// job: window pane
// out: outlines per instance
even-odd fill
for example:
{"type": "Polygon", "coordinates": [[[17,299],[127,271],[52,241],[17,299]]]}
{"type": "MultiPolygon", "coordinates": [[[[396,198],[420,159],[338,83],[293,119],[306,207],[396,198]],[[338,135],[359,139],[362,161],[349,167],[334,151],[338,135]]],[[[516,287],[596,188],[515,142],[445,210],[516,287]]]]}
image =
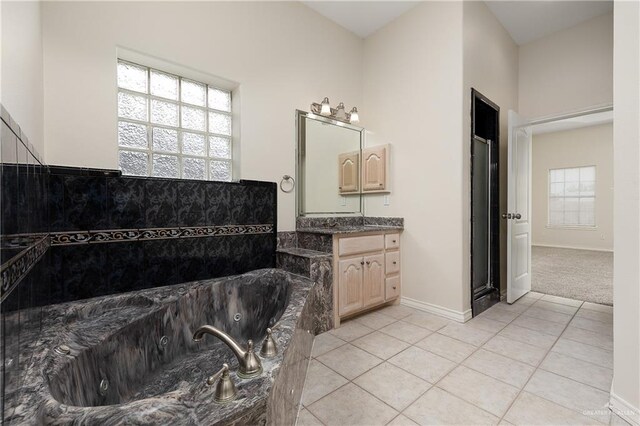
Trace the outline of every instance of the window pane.
{"type": "Polygon", "coordinates": [[[206,117],[204,109],[182,106],[182,127],[185,128],[194,130],[205,131],[206,129],[206,117]]]}
{"type": "Polygon", "coordinates": [[[580,187],[579,182],[566,182],[565,185],[565,196],[578,196],[580,193],[580,187]]]}
{"type": "Polygon", "coordinates": [[[579,223],[579,212],[577,211],[565,211],[564,216],[564,225],[578,225],[579,223]]]}
{"type": "Polygon", "coordinates": [[[565,182],[578,182],[580,178],[579,171],[580,170],[576,168],[573,168],[569,169],[565,169],[565,182]]]}
{"type": "Polygon", "coordinates": [[[565,212],[571,211],[572,212],[578,212],[580,208],[580,200],[577,198],[565,198],[564,203],[564,208],[565,212]]]}
{"type": "Polygon", "coordinates": [[[595,194],[595,182],[591,181],[587,181],[585,182],[581,182],[580,185],[580,193],[581,195],[594,196],[595,194]]]}
{"type": "Polygon", "coordinates": [[[147,121],[147,100],[145,97],[123,92],[118,92],[118,113],[119,117],[132,119],[142,121],[147,121]]]}
{"type": "Polygon", "coordinates": [[[153,145],[154,150],[170,152],[178,152],[178,134],[176,130],[173,130],[161,128],[156,128],[154,127],[152,131],[153,145]]]}
{"type": "Polygon", "coordinates": [[[589,167],[584,167],[580,169],[580,180],[583,181],[595,181],[596,178],[595,173],[595,169],[594,165],[589,167]]]}
{"type": "Polygon", "coordinates": [[[551,211],[549,214],[549,224],[552,225],[562,225],[564,220],[564,214],[561,210],[560,212],[555,211],[551,211]]]}
{"type": "Polygon", "coordinates": [[[552,183],[550,186],[550,196],[563,196],[564,194],[564,183],[552,183]]]}
{"type": "Polygon", "coordinates": [[[170,155],[163,155],[153,154],[153,176],[162,177],[171,177],[175,178],[179,177],[178,172],[178,157],[170,155]]]}
{"type": "Polygon", "coordinates": [[[558,211],[562,212],[564,209],[564,198],[559,197],[557,198],[550,198],[549,203],[549,210],[552,211],[558,211]]]}
{"type": "Polygon", "coordinates": [[[147,69],[139,66],[124,62],[118,62],[117,73],[118,87],[139,92],[147,93],[147,69]]]}
{"type": "Polygon", "coordinates": [[[564,169],[558,169],[556,170],[550,170],[550,182],[554,183],[555,182],[564,182],[564,169]]]}
{"type": "Polygon", "coordinates": [[[205,139],[204,135],[184,132],[182,135],[182,152],[185,154],[198,155],[202,156],[206,155],[205,148],[205,139]]]}
{"type": "Polygon", "coordinates": [[[157,96],[166,98],[178,101],[178,78],[171,75],[151,70],[150,83],[151,94],[157,96]]]}
{"type": "Polygon", "coordinates": [[[206,179],[206,174],[205,159],[198,158],[184,157],[183,160],[183,178],[190,179],[206,179]]]}
{"type": "Polygon", "coordinates": [[[231,110],[231,94],[228,92],[213,88],[209,87],[208,90],[208,104],[209,108],[230,112],[231,110]]]}
{"type": "Polygon", "coordinates": [[[588,211],[581,211],[579,216],[580,220],[579,224],[583,226],[595,226],[595,221],[594,212],[588,211]]]}
{"type": "Polygon", "coordinates": [[[229,138],[214,136],[209,136],[209,156],[213,157],[222,158],[231,158],[231,151],[230,147],[231,145],[231,141],[229,138]]]}
{"type": "Polygon", "coordinates": [[[209,111],[209,132],[214,133],[225,135],[231,135],[231,117],[227,115],[213,112],[209,111]]]}
{"type": "Polygon", "coordinates": [[[151,104],[151,122],[164,125],[178,127],[178,105],[171,103],[152,99],[151,104]]]}
{"type": "Polygon", "coordinates": [[[118,142],[120,146],[145,149],[148,147],[147,134],[147,127],[144,125],[120,121],[118,124],[119,127],[118,132],[118,142]]]}
{"type": "Polygon", "coordinates": [[[138,152],[121,150],[119,153],[119,166],[121,171],[125,175],[148,176],[148,154],[145,152],[138,152]]]}
{"type": "Polygon", "coordinates": [[[211,161],[210,166],[210,179],[220,181],[231,181],[231,165],[229,162],[215,161],[211,161]]]}
{"type": "Polygon", "coordinates": [[[181,100],[184,102],[200,106],[205,106],[205,85],[203,84],[188,80],[183,79],[181,86],[181,100]]]}

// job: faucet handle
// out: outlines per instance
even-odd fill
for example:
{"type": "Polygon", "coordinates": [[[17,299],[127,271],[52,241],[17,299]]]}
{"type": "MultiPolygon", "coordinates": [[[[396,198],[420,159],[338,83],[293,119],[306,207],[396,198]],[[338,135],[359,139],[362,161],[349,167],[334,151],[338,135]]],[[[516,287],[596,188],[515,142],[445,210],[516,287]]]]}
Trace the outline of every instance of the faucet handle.
{"type": "Polygon", "coordinates": [[[237,396],[237,391],[229,373],[229,364],[224,363],[220,371],[209,377],[206,382],[208,386],[210,386],[217,382],[214,395],[214,400],[220,403],[232,400],[237,396]]]}
{"type": "Polygon", "coordinates": [[[273,337],[271,328],[266,328],[267,335],[264,340],[261,348],[260,355],[265,358],[269,358],[273,357],[277,355],[277,348],[275,340],[273,337]]]}

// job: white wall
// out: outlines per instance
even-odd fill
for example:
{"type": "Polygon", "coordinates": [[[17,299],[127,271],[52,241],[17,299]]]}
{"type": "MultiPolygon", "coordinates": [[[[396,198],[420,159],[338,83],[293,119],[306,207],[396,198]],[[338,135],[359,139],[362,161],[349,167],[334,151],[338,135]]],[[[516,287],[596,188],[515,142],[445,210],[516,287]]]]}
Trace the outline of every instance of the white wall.
{"type": "Polygon", "coordinates": [[[34,1],[25,2],[15,1],[2,1],[0,5],[1,13],[1,76],[0,101],[18,124],[40,155],[44,155],[43,120],[43,92],[41,12],[40,2],[34,1]]]}
{"type": "MultiPolygon", "coordinates": [[[[464,157],[465,185],[464,194],[470,194],[470,148],[471,126],[470,118],[471,100],[471,87],[476,89],[500,107],[499,172],[500,193],[499,198],[500,212],[507,211],[507,152],[508,130],[508,111],[517,109],[518,101],[518,47],[501,24],[483,2],[464,2],[464,106],[462,111],[464,136],[464,157]]],[[[500,280],[501,288],[506,289],[507,268],[507,234],[506,221],[500,221],[500,280]]],[[[467,216],[464,221],[466,241],[470,243],[470,209],[466,207],[467,216]]],[[[469,244],[465,249],[464,255],[468,255],[470,248],[469,244]]],[[[470,200],[467,196],[466,206],[470,206],[470,200]]]]}
{"type": "Polygon", "coordinates": [[[613,250],[613,124],[600,125],[565,131],[541,134],[534,134],[532,152],[532,245],[539,245],[609,251],[613,250]],[[596,199],[595,208],[596,228],[566,228],[548,227],[548,174],[550,169],[578,167],[596,165],[596,199]]]}
{"type": "Polygon", "coordinates": [[[469,278],[465,271],[463,220],[466,207],[463,192],[463,159],[466,153],[463,142],[462,111],[462,2],[429,2],[420,4],[365,40],[364,51],[362,124],[368,129],[367,142],[369,146],[391,143],[391,179],[393,190],[390,196],[390,207],[383,206],[382,196],[366,196],[365,211],[367,215],[400,216],[406,218],[402,244],[403,301],[411,300],[440,306],[459,313],[469,309],[464,297],[469,291],[469,278]]]}
{"type": "MultiPolygon", "coordinates": [[[[241,178],[279,182],[284,174],[295,175],[295,108],[307,110],[310,103],[328,96],[333,102],[344,101],[346,105],[361,105],[362,40],[298,2],[44,2],[43,7],[46,161],[50,164],[111,168],[117,168],[116,50],[118,46],[140,52],[240,83],[241,178]]],[[[278,230],[293,230],[295,221],[295,195],[278,192],[278,230]]]]}
{"type": "Polygon", "coordinates": [[[519,112],[527,118],[537,118],[588,109],[595,106],[610,105],[613,101],[613,90],[612,86],[613,76],[612,62],[613,54],[613,14],[606,14],[584,22],[575,26],[549,35],[520,47],[519,66],[519,112]]]}
{"type": "Polygon", "coordinates": [[[615,32],[614,61],[614,162],[615,166],[614,221],[614,372],[611,401],[615,410],[634,413],[627,419],[638,426],[640,422],[640,266],[638,261],[640,257],[640,70],[640,4],[635,2],[616,1],[614,7],[615,32]]]}

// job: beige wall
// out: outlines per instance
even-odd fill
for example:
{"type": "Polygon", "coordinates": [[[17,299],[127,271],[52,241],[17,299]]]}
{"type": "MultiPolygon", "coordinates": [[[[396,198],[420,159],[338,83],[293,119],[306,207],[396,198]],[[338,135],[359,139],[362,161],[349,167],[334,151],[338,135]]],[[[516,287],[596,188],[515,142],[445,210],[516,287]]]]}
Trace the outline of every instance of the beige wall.
{"type": "Polygon", "coordinates": [[[629,421],[640,426],[640,268],[639,264],[640,254],[640,94],[640,3],[634,2],[616,1],[614,6],[615,22],[614,73],[614,161],[615,167],[614,220],[614,374],[611,395],[611,401],[615,411],[627,411],[629,421]]]}
{"type": "Polygon", "coordinates": [[[613,14],[606,14],[587,21],[565,30],[554,33],[533,42],[520,46],[519,69],[519,113],[528,118],[537,118],[588,109],[595,106],[610,105],[613,101],[613,71],[612,67],[613,49],[613,14]]]}
{"type": "Polygon", "coordinates": [[[1,76],[0,101],[19,125],[39,154],[44,155],[43,120],[43,91],[41,11],[39,2],[2,1],[0,5],[1,13],[1,76]]]}
{"type": "Polygon", "coordinates": [[[383,205],[383,196],[366,196],[365,211],[367,215],[402,216],[406,219],[402,244],[403,302],[416,301],[424,307],[435,305],[454,315],[460,315],[468,309],[469,278],[466,273],[463,224],[466,208],[463,190],[463,159],[467,153],[464,147],[461,110],[463,106],[462,53],[462,2],[429,2],[420,4],[365,40],[364,49],[362,123],[367,130],[367,146],[391,143],[390,177],[393,189],[388,207],[383,205]]]}
{"type": "MultiPolygon", "coordinates": [[[[116,48],[123,47],[240,83],[240,166],[242,178],[279,182],[283,174],[295,174],[295,108],[307,110],[310,103],[327,96],[334,102],[343,101],[347,105],[361,105],[362,40],[298,2],[44,2],[43,10],[46,160],[49,164],[112,168],[117,168],[116,48]],[[180,23],[180,31],[162,31],[165,27],[173,30],[180,23]]],[[[294,230],[295,214],[295,194],[278,193],[278,230],[294,230]]]]}
{"type": "Polygon", "coordinates": [[[542,134],[534,134],[532,155],[532,245],[539,245],[609,251],[613,249],[613,124],[607,124],[571,130],[542,134]],[[578,167],[596,165],[596,202],[595,206],[596,228],[585,229],[548,227],[548,174],[550,169],[578,167]]]}
{"type": "MultiPolygon", "coordinates": [[[[500,190],[499,203],[501,212],[507,211],[507,152],[508,130],[508,110],[517,110],[518,102],[518,47],[507,32],[483,2],[464,2],[464,96],[463,119],[465,163],[464,194],[470,194],[470,148],[471,126],[470,119],[471,97],[471,88],[475,88],[500,107],[499,174],[500,190]]],[[[507,237],[506,221],[500,221],[500,283],[502,289],[506,289],[507,267],[507,237]]],[[[466,241],[470,243],[470,217],[468,213],[464,221],[466,241]]],[[[470,244],[462,254],[467,255],[470,251],[470,244]]],[[[470,206],[470,201],[468,197],[465,202],[470,206]]],[[[465,212],[470,213],[470,209],[466,207],[465,212]]]]}

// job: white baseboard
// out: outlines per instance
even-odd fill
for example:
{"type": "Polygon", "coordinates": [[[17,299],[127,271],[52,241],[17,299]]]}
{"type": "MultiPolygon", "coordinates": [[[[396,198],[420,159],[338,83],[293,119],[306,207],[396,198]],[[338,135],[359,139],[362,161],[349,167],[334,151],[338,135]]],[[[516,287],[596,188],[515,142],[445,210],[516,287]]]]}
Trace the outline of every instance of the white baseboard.
{"type": "Polygon", "coordinates": [[[556,248],[568,249],[581,250],[593,251],[606,252],[613,252],[613,249],[592,248],[562,245],[558,245],[540,244],[532,243],[532,247],[535,246],[541,247],[556,248]]]}
{"type": "Polygon", "coordinates": [[[472,318],[472,311],[469,309],[463,312],[454,310],[437,305],[424,302],[406,297],[402,297],[400,304],[426,312],[434,314],[462,323],[466,322],[472,318]]]}
{"type": "Polygon", "coordinates": [[[610,407],[613,412],[620,417],[630,424],[636,426],[640,426],[640,409],[633,406],[623,399],[617,396],[615,393],[611,392],[610,395],[610,407]]]}

